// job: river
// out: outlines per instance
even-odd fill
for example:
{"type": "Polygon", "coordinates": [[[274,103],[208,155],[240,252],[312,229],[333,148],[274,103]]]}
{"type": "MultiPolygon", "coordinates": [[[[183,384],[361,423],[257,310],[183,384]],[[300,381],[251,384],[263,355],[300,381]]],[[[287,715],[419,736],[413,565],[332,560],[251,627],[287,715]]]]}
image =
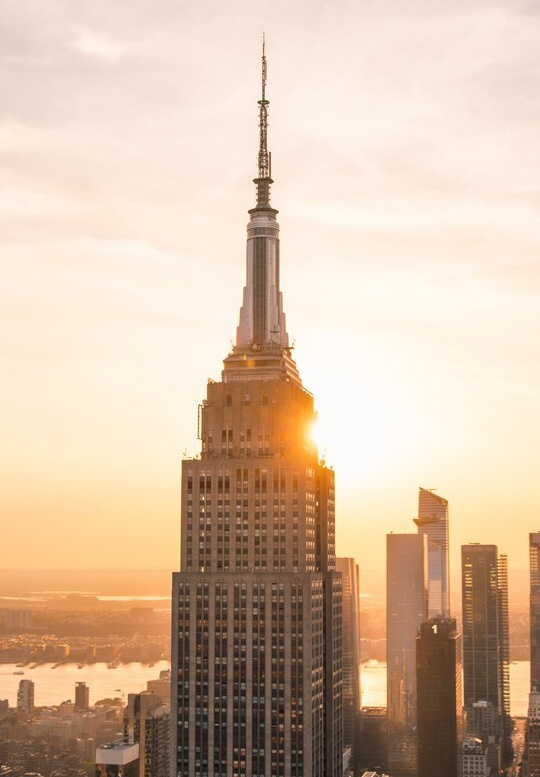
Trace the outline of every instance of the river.
{"type": "Polygon", "coordinates": [[[11,706],[16,706],[17,688],[21,679],[31,679],[35,684],[35,706],[56,705],[67,699],[75,700],[75,682],[84,681],[89,686],[90,705],[103,698],[114,697],[123,697],[127,700],[127,694],[146,690],[146,680],[158,678],[160,671],[171,668],[168,661],[160,661],[151,666],[146,664],[134,663],[121,664],[114,668],[109,669],[107,663],[98,663],[88,664],[79,669],[77,664],[71,663],[56,666],[52,664],[42,664],[32,669],[27,666],[20,668],[13,664],[0,664],[0,699],[8,699],[11,706]],[[13,672],[24,672],[23,676],[13,672]]]}
{"type": "MultiPolygon", "coordinates": [[[[11,706],[16,706],[16,695],[19,681],[24,678],[33,680],[35,684],[35,705],[42,706],[57,704],[67,699],[74,699],[75,681],[85,681],[90,688],[90,703],[93,704],[100,699],[118,696],[126,698],[128,693],[139,692],[146,689],[146,680],[159,678],[159,672],[170,667],[169,662],[160,661],[151,666],[139,663],[120,664],[115,668],[109,669],[106,663],[87,664],[79,670],[77,664],[63,664],[53,669],[54,664],[43,664],[33,669],[27,667],[19,668],[14,664],[0,664],[0,699],[8,699],[11,706]],[[24,675],[13,674],[17,671],[24,671],[24,675]]],[[[361,665],[362,700],[364,706],[386,706],[386,664],[372,660],[361,665]]],[[[529,661],[511,662],[510,670],[511,714],[517,717],[526,716],[527,712],[529,685],[529,661]]]]}
{"type": "MultiPolygon", "coordinates": [[[[377,707],[386,706],[386,663],[370,660],[361,665],[362,706],[372,706],[377,707]]],[[[526,717],[527,711],[530,676],[530,664],[527,660],[510,663],[510,712],[513,717],[526,717]]]]}

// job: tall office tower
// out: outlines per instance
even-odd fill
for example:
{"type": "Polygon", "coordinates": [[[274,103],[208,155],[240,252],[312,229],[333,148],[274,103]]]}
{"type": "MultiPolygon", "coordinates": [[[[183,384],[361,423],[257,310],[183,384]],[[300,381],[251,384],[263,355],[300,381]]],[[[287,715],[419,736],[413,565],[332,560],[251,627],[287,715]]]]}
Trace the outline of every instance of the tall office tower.
{"type": "Polygon", "coordinates": [[[173,774],[183,777],[334,777],[342,771],[341,576],[335,569],[334,472],[319,461],[317,449],[309,433],[315,418],[312,395],[304,389],[289,346],[279,282],[279,229],[270,199],[271,174],[267,138],[266,59],[263,52],[262,96],[259,102],[260,141],[256,199],[247,228],[247,279],[234,348],[225,359],[221,382],[209,381],[199,416],[202,456],[182,463],[181,572],[173,575],[172,698],[173,774]]]}
{"type": "Polygon", "coordinates": [[[530,691],[540,691],[540,532],[529,533],[530,586],[530,691]]]}
{"type": "Polygon", "coordinates": [[[418,777],[457,777],[458,773],[459,750],[463,731],[462,708],[463,704],[462,689],[461,636],[457,633],[455,620],[435,618],[421,624],[417,639],[417,707],[418,777]]]}
{"type": "Polygon", "coordinates": [[[540,777],[540,692],[531,692],[529,695],[525,748],[523,766],[523,774],[527,777],[540,777]]]}
{"type": "Polygon", "coordinates": [[[169,777],[170,771],[170,728],[171,724],[170,705],[164,704],[160,696],[147,691],[136,694],[128,694],[128,702],[124,714],[124,742],[128,744],[138,743],[140,751],[139,756],[139,768],[138,777],[169,777]]]}
{"type": "Polygon", "coordinates": [[[75,682],[75,711],[88,711],[89,707],[89,688],[85,682],[75,682]]]}
{"type": "Polygon", "coordinates": [[[34,682],[28,679],[22,679],[19,683],[17,695],[17,709],[23,713],[29,714],[33,711],[34,705],[34,688],[35,690],[34,682]]]}
{"type": "Polygon", "coordinates": [[[360,754],[360,737],[361,733],[360,724],[361,700],[360,675],[360,649],[359,568],[354,558],[336,558],[336,570],[342,574],[342,628],[343,636],[342,640],[343,714],[343,735],[344,745],[352,747],[352,760],[355,765],[359,766],[358,758],[360,754]]]}
{"type": "Polygon", "coordinates": [[[508,562],[506,554],[501,554],[498,559],[499,628],[501,648],[500,679],[502,694],[503,728],[504,739],[503,756],[504,763],[509,763],[513,755],[512,736],[512,723],[510,715],[510,676],[509,672],[510,664],[509,610],[508,593],[508,562]]]}
{"type": "Polygon", "coordinates": [[[449,548],[448,501],[429,490],[420,487],[419,492],[418,516],[414,521],[418,527],[418,534],[425,534],[427,538],[428,560],[428,618],[440,617],[445,618],[450,618],[449,548]]]}
{"type": "Polygon", "coordinates": [[[474,703],[485,702],[496,710],[497,728],[496,734],[498,738],[503,762],[507,762],[511,755],[509,693],[509,646],[507,565],[506,556],[497,557],[497,546],[491,545],[470,544],[462,546],[462,593],[464,700],[468,715],[468,733],[481,737],[483,732],[471,730],[471,722],[474,718],[474,703]]]}
{"type": "Polygon", "coordinates": [[[417,777],[417,749],[416,728],[417,724],[416,653],[417,629],[427,618],[427,540],[424,534],[389,534],[387,538],[387,703],[388,725],[388,768],[392,777],[417,777]]]}

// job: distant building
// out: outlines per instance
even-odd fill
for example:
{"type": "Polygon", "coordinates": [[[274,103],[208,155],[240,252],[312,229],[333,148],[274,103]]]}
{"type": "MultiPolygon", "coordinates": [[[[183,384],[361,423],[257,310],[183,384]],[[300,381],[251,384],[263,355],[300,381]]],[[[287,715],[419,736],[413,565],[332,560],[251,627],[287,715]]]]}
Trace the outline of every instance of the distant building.
{"type": "Polygon", "coordinates": [[[76,682],[75,687],[75,710],[80,711],[88,711],[89,707],[89,688],[85,682],[76,682]]]}
{"type": "Polygon", "coordinates": [[[463,647],[464,700],[467,711],[468,733],[477,736],[483,735],[470,725],[475,715],[474,704],[480,701],[487,701],[497,712],[496,740],[500,750],[503,766],[508,763],[512,755],[509,682],[509,638],[507,561],[506,556],[499,556],[495,545],[470,544],[462,546],[463,647]]]}
{"type": "Polygon", "coordinates": [[[526,771],[524,767],[524,775],[525,773],[527,777],[540,777],[540,692],[536,691],[529,694],[529,701],[527,721],[525,750],[524,759],[524,766],[526,765],[526,771]]]}
{"type": "Polygon", "coordinates": [[[161,697],[162,701],[169,704],[171,695],[171,674],[170,670],[163,670],[160,673],[159,679],[147,680],[147,691],[151,692],[161,697]]]}
{"type": "Polygon", "coordinates": [[[5,612],[5,624],[8,630],[12,629],[17,630],[24,630],[32,627],[33,613],[31,610],[8,609],[5,612]]]}
{"type": "Polygon", "coordinates": [[[449,536],[448,501],[429,490],[420,487],[419,492],[418,516],[414,521],[418,527],[418,533],[427,536],[428,571],[428,618],[438,617],[450,618],[449,557],[449,536]]]}
{"type": "Polygon", "coordinates": [[[25,714],[29,714],[33,711],[34,705],[34,682],[28,679],[23,679],[19,682],[19,686],[17,694],[17,709],[25,714]]]}
{"type": "Polygon", "coordinates": [[[498,737],[499,723],[499,717],[498,708],[493,706],[491,702],[482,700],[466,706],[466,726],[467,732],[474,732],[474,736],[480,737],[485,744],[492,742],[498,737]]]}
{"type": "Polygon", "coordinates": [[[540,532],[529,533],[530,586],[530,691],[540,691],[540,532]]]}
{"type": "Polygon", "coordinates": [[[417,728],[418,750],[418,777],[456,777],[458,773],[458,750],[462,735],[462,683],[461,638],[457,632],[455,620],[434,618],[420,625],[417,641],[416,659],[417,663],[417,728]]]}
{"type": "Polygon", "coordinates": [[[361,700],[360,677],[360,647],[359,570],[358,566],[353,558],[336,558],[336,570],[342,574],[342,632],[343,652],[342,656],[343,666],[343,735],[344,747],[350,746],[353,767],[359,765],[358,759],[360,752],[360,720],[361,700]]]}
{"type": "Polygon", "coordinates": [[[388,777],[388,775],[373,771],[367,771],[363,772],[362,777],[388,777]]]}
{"type": "Polygon", "coordinates": [[[360,755],[361,769],[372,769],[385,771],[387,767],[387,710],[383,707],[363,707],[361,718],[361,740],[360,755]]]}
{"type": "Polygon", "coordinates": [[[75,705],[70,699],[63,701],[57,706],[58,714],[64,717],[72,716],[75,712],[75,705]]]}
{"type": "Polygon", "coordinates": [[[467,737],[462,740],[461,751],[462,768],[461,777],[486,777],[488,774],[486,748],[481,739],[477,737],[467,737]]]}
{"type": "Polygon", "coordinates": [[[139,743],[129,744],[121,742],[107,743],[96,749],[96,777],[138,777],[139,773],[139,743]]]}
{"type": "Polygon", "coordinates": [[[388,770],[392,777],[417,777],[417,738],[416,639],[418,626],[427,619],[427,540],[424,534],[389,534],[387,538],[387,697],[388,719],[388,770]]]}
{"type": "Polygon", "coordinates": [[[161,697],[155,694],[147,692],[137,694],[129,694],[124,716],[124,742],[129,743],[139,742],[140,752],[139,777],[169,777],[170,705],[162,703],[161,697]]]}

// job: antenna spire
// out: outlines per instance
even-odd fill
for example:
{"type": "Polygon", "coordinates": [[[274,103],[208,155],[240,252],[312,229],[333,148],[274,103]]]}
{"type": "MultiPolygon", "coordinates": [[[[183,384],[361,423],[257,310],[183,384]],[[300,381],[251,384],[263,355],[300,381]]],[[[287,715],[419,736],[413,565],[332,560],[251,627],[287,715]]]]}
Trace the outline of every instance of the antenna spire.
{"type": "Polygon", "coordinates": [[[262,83],[261,98],[258,102],[259,108],[259,119],[260,141],[258,159],[258,179],[270,179],[271,175],[270,168],[270,155],[267,147],[268,125],[268,106],[269,102],[266,98],[267,68],[267,63],[265,49],[265,35],[263,32],[262,53],[262,83]]]}

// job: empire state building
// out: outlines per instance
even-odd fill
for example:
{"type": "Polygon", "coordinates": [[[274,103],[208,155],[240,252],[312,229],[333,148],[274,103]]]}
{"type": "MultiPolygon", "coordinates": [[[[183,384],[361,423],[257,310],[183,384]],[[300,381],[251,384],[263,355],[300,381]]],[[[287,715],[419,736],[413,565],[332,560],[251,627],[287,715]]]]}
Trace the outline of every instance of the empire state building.
{"type": "Polygon", "coordinates": [[[259,105],[259,147],[256,198],[247,227],[247,275],[235,345],[225,359],[221,382],[209,381],[199,416],[202,449],[200,458],[183,461],[181,509],[181,572],[173,574],[172,689],[172,776],[183,777],[337,777],[342,773],[341,576],[335,569],[334,472],[319,459],[310,431],[315,419],[313,396],[304,388],[291,352],[280,290],[279,226],[270,200],[271,158],[267,148],[268,104],[266,97],[266,56],[262,52],[262,93],[259,105]]]}

